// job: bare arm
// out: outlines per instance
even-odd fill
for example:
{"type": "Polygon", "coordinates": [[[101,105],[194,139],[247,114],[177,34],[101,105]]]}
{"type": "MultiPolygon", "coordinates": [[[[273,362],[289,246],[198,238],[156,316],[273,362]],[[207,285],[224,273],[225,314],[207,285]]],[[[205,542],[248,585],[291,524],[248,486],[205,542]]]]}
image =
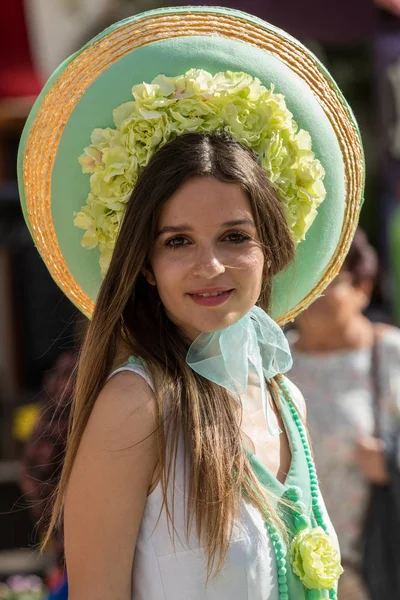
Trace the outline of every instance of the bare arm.
{"type": "Polygon", "coordinates": [[[136,540],[153,474],[157,465],[156,410],[154,395],[145,381],[139,375],[125,371],[114,376],[106,385],[98,397],[84,434],[72,472],[67,491],[65,509],[65,546],[69,588],[69,600],[131,600],[131,573],[136,540]]]}

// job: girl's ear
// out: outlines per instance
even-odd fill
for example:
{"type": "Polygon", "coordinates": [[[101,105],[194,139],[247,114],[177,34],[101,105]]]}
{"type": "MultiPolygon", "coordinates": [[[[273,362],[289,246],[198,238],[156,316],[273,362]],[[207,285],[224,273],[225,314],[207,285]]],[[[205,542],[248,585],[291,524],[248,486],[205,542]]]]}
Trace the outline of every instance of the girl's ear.
{"type": "Polygon", "coordinates": [[[147,268],[143,268],[142,270],[142,273],[148,283],[153,286],[156,286],[156,281],[152,272],[151,267],[147,268]]]}

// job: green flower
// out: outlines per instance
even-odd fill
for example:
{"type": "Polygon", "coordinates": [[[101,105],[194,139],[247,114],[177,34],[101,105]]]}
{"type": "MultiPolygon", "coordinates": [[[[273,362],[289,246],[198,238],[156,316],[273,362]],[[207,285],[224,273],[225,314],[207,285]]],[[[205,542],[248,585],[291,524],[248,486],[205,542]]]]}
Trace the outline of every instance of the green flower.
{"type": "Polygon", "coordinates": [[[290,547],[290,559],[294,572],[300,579],[306,588],[313,589],[330,589],[334,587],[343,571],[340,562],[339,554],[334,544],[332,537],[326,534],[321,527],[310,529],[305,529],[298,533],[293,540],[290,547]]]}
{"type": "Polygon", "coordinates": [[[324,170],[312,151],[310,134],[299,129],[281,94],[275,94],[273,84],[268,90],[259,80],[245,73],[227,71],[213,75],[201,69],[191,69],[183,75],[170,78],[160,74],[150,83],[145,82],[132,88],[132,99],[113,110],[114,128],[96,129],[92,132],[91,142],[79,159],[83,173],[90,175],[90,191],[85,206],[75,216],[74,224],[85,231],[82,240],[82,246],[89,249],[98,246],[101,254],[100,260],[102,273],[106,272],[129,198],[140,173],[157,150],[176,137],[191,132],[199,133],[219,130],[227,132],[236,140],[257,154],[283,204],[289,226],[296,244],[304,239],[317,214],[318,205],[324,200],[326,193],[323,183],[324,170]]]}

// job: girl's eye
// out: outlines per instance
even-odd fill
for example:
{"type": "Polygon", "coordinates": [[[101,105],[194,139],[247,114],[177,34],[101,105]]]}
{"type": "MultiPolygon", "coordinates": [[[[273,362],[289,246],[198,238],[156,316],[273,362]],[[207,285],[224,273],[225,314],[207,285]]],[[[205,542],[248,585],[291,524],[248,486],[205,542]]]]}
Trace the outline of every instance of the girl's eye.
{"type": "Polygon", "coordinates": [[[232,232],[225,236],[224,241],[226,241],[235,244],[240,244],[245,243],[245,242],[250,240],[251,238],[249,235],[238,232],[232,232]]]}
{"type": "Polygon", "coordinates": [[[189,244],[188,240],[182,236],[177,236],[170,239],[165,242],[165,246],[172,249],[176,249],[181,248],[189,244]]]}

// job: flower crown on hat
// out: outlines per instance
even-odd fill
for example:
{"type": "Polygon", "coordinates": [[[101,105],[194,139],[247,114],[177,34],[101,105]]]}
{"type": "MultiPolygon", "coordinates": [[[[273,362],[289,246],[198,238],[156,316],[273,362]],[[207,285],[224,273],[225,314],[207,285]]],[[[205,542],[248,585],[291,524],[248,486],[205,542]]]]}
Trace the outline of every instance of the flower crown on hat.
{"type": "Polygon", "coordinates": [[[90,191],[84,207],[75,216],[74,224],[85,231],[81,243],[87,250],[99,246],[101,274],[106,275],[129,198],[139,175],[158,149],[178,136],[190,133],[207,133],[222,130],[257,155],[284,206],[287,220],[295,242],[301,241],[317,215],[317,208],[327,195],[323,182],[325,171],[312,152],[310,134],[299,128],[286,104],[283,95],[275,93],[273,85],[268,90],[258,79],[242,72],[220,72],[213,76],[204,70],[193,69],[180,76],[175,77],[157,76],[152,82],[135,85],[132,90],[134,100],[120,105],[113,112],[115,128],[95,129],[92,133],[91,142],[79,159],[83,173],[90,173],[90,191]]]}

